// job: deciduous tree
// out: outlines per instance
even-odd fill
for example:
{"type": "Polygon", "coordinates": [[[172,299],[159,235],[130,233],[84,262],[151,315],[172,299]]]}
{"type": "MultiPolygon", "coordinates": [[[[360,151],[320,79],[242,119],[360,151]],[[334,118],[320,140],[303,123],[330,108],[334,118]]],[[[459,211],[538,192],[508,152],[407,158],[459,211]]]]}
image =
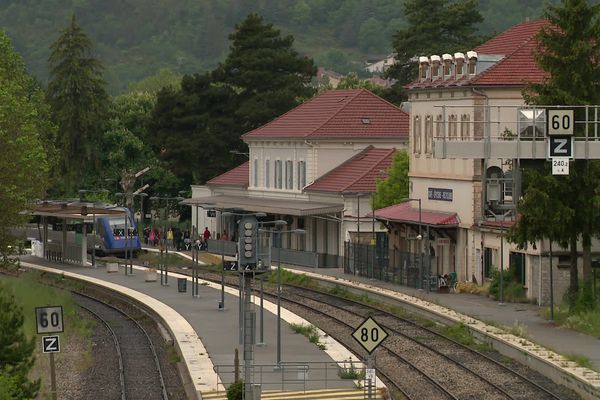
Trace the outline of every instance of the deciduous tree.
{"type": "Polygon", "coordinates": [[[11,229],[23,222],[25,217],[19,213],[26,210],[32,201],[43,197],[48,182],[49,160],[45,147],[51,151],[53,137],[56,131],[50,120],[49,108],[45,102],[43,93],[27,73],[22,59],[15,52],[7,36],[0,31],[0,146],[3,155],[0,160],[0,253],[6,253],[7,247],[14,244],[11,229]]]}
{"type": "Polygon", "coordinates": [[[373,209],[378,209],[399,203],[403,199],[407,198],[409,193],[409,181],[408,177],[409,165],[409,157],[407,151],[398,151],[389,169],[387,178],[383,180],[379,180],[376,184],[376,192],[373,198],[373,209]]]}

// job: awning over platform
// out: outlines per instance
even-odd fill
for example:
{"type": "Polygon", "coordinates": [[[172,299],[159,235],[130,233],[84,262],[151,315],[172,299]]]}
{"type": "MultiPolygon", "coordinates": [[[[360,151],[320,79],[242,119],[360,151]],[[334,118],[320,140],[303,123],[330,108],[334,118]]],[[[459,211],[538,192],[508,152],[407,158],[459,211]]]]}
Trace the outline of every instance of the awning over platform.
{"type": "MultiPolygon", "coordinates": [[[[450,228],[458,226],[460,220],[457,214],[426,210],[422,209],[421,212],[421,216],[419,219],[419,209],[412,207],[410,202],[404,202],[374,211],[376,219],[395,222],[415,224],[419,224],[443,228],[450,228]]],[[[372,216],[372,212],[368,215],[372,216]]]]}
{"type": "Polygon", "coordinates": [[[251,212],[262,212],[272,214],[276,214],[300,216],[318,215],[342,211],[344,207],[343,204],[326,203],[280,198],[250,197],[243,196],[216,195],[218,196],[212,196],[192,198],[184,200],[182,204],[193,206],[199,206],[206,209],[233,209],[251,212]]]}
{"type": "Polygon", "coordinates": [[[102,203],[98,203],[81,201],[40,201],[33,206],[33,210],[25,211],[24,214],[62,218],[83,220],[88,221],[92,221],[94,217],[99,218],[114,215],[123,215],[126,213],[125,208],[102,203]]]}

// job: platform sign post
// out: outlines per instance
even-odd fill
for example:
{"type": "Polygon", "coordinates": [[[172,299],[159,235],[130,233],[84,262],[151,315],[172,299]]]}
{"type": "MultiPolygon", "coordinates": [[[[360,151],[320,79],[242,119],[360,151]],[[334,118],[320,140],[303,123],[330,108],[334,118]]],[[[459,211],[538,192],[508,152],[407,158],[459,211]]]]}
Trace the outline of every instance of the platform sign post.
{"type": "Polygon", "coordinates": [[[365,376],[368,398],[369,399],[373,399],[373,387],[375,383],[375,371],[373,358],[372,354],[379,345],[387,338],[388,334],[382,327],[378,325],[372,317],[368,317],[362,324],[360,324],[352,334],[355,340],[368,352],[366,373],[365,376]]]}
{"type": "MultiPolygon", "coordinates": [[[[36,321],[37,334],[59,333],[64,331],[63,316],[63,311],[62,306],[48,306],[44,307],[35,307],[36,321]]],[[[55,369],[54,353],[60,351],[59,336],[57,335],[50,336],[44,336],[42,339],[42,347],[44,353],[49,353],[50,361],[51,394],[52,400],[57,400],[57,395],[55,369]]]]}

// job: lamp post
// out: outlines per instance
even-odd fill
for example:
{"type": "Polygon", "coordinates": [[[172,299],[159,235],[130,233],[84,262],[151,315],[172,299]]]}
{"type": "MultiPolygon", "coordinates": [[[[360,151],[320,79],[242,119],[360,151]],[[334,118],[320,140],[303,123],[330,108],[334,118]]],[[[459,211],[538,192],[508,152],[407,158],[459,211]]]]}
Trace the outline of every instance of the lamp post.
{"type": "MultiPolygon", "coordinates": [[[[94,205],[92,208],[93,219],[92,234],[92,267],[96,268],[95,255],[95,246],[96,230],[95,203],[94,201],[94,205]]],[[[90,190],[82,189],[79,190],[80,200],[83,201],[85,194],[90,193],[103,193],[105,194],[110,192],[106,189],[94,190],[90,190]]],[[[84,230],[83,234],[86,234],[85,229],[84,230]]],[[[84,226],[85,227],[85,223],[84,226]]]]}
{"type": "Polygon", "coordinates": [[[277,365],[281,365],[281,244],[280,242],[281,234],[287,233],[296,234],[304,234],[307,232],[302,229],[297,229],[284,231],[280,230],[264,230],[263,228],[262,232],[267,232],[277,234],[278,244],[278,254],[277,277],[277,365]]]}
{"type": "MultiPolygon", "coordinates": [[[[419,222],[417,239],[421,243],[419,244],[420,260],[420,269],[419,267],[420,275],[419,280],[422,290],[422,285],[423,279],[422,275],[423,271],[423,260],[422,237],[422,209],[421,205],[422,203],[420,198],[407,198],[400,201],[402,202],[413,201],[417,201],[418,203],[419,222]]],[[[429,278],[429,270],[427,276],[427,293],[430,289],[429,278]]]]}

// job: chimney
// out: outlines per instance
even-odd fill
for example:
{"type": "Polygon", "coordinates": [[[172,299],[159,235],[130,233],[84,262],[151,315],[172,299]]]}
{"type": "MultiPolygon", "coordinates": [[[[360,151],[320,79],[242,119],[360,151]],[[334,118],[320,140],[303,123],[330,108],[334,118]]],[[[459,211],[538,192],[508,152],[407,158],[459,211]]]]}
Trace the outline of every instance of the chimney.
{"type": "Polygon", "coordinates": [[[429,71],[429,61],[428,57],[423,56],[419,56],[419,76],[421,81],[425,81],[430,76],[429,71]]]}
{"type": "Polygon", "coordinates": [[[465,71],[465,57],[463,53],[458,52],[454,54],[455,68],[455,76],[457,80],[463,76],[464,76],[465,71]]]}
{"type": "Polygon", "coordinates": [[[432,55],[431,57],[430,55],[431,65],[431,78],[432,80],[436,80],[440,78],[441,76],[441,57],[438,55],[432,55]]]}
{"type": "Polygon", "coordinates": [[[447,53],[446,53],[442,55],[443,65],[443,75],[444,79],[448,79],[452,74],[452,69],[453,59],[451,55],[447,53]]]}
{"type": "Polygon", "coordinates": [[[467,52],[468,66],[468,74],[471,75],[476,75],[477,71],[476,64],[477,66],[477,56],[478,58],[477,52],[473,51],[469,51],[467,52]]]}

